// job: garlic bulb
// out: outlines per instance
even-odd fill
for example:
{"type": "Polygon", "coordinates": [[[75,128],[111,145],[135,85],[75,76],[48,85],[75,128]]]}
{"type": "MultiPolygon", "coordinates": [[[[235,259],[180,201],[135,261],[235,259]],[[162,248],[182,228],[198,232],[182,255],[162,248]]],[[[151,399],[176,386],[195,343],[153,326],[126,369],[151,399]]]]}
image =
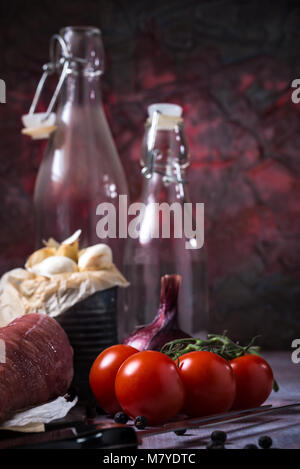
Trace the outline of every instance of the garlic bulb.
{"type": "Polygon", "coordinates": [[[72,272],[78,271],[77,265],[73,260],[68,257],[62,256],[52,256],[45,259],[41,262],[28,269],[29,271],[41,276],[50,277],[53,275],[61,273],[72,272]]]}
{"type": "Polygon", "coordinates": [[[52,238],[45,242],[45,247],[33,253],[29,258],[25,266],[27,270],[38,275],[49,277],[59,273],[85,271],[96,271],[110,268],[113,262],[111,248],[105,244],[97,244],[84,249],[79,252],[79,240],[82,230],[78,229],[75,233],[60,244],[52,238]]]}
{"type": "Polygon", "coordinates": [[[110,267],[112,263],[112,251],[110,247],[105,244],[96,244],[80,251],[79,254],[79,258],[78,263],[79,271],[92,271],[105,269],[110,267]]]}
{"type": "Polygon", "coordinates": [[[25,265],[25,268],[29,269],[35,265],[40,263],[47,258],[51,256],[55,255],[55,248],[45,247],[36,251],[32,254],[30,256],[27,261],[25,265]]]}

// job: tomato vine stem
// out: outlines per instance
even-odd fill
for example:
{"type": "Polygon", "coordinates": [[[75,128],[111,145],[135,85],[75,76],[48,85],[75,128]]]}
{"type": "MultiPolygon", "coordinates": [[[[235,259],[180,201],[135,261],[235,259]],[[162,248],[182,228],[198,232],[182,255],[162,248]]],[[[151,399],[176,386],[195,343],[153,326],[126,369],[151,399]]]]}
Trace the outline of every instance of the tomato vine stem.
{"type": "MultiPolygon", "coordinates": [[[[209,351],[219,355],[228,361],[235,359],[246,354],[254,354],[260,356],[260,347],[254,345],[254,343],[258,337],[258,336],[252,338],[248,345],[242,346],[237,342],[232,341],[226,334],[226,330],[222,335],[208,334],[207,339],[193,338],[184,338],[171,341],[167,343],[161,348],[161,352],[167,355],[178,364],[180,356],[193,351],[209,351]]],[[[279,389],[279,386],[274,378],[273,388],[276,393],[279,389]]]]}

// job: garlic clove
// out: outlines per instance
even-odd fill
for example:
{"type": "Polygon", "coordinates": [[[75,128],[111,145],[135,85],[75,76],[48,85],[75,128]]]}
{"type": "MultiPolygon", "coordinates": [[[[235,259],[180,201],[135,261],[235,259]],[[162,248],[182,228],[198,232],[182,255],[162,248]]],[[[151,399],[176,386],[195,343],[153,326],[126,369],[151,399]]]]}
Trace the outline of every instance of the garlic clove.
{"type": "Polygon", "coordinates": [[[78,240],[81,234],[82,230],[78,229],[77,231],[73,233],[70,237],[64,240],[59,246],[56,253],[57,256],[63,256],[67,257],[71,259],[75,262],[77,263],[78,259],[79,245],[78,240]]]}
{"type": "Polygon", "coordinates": [[[43,244],[47,247],[58,249],[60,245],[61,244],[57,242],[54,238],[50,237],[47,241],[43,240],[43,244]]]}
{"type": "Polygon", "coordinates": [[[78,257],[78,253],[79,249],[78,240],[81,234],[82,230],[78,229],[77,231],[72,234],[69,238],[65,239],[62,243],[58,243],[54,238],[50,238],[46,241],[44,240],[43,242],[47,248],[55,248],[55,253],[52,255],[68,257],[77,263],[78,257]]]}
{"type": "Polygon", "coordinates": [[[77,263],[78,259],[78,241],[73,242],[75,243],[69,245],[67,244],[61,244],[57,250],[55,255],[58,256],[63,256],[71,259],[75,262],[77,263]]]}
{"type": "Polygon", "coordinates": [[[69,272],[74,272],[78,271],[76,263],[68,257],[62,256],[52,256],[45,259],[41,262],[37,264],[32,267],[28,268],[29,271],[35,273],[36,275],[40,275],[46,277],[51,277],[52,275],[69,272]]]}
{"type": "Polygon", "coordinates": [[[25,265],[26,270],[27,269],[32,267],[35,265],[40,263],[47,258],[55,255],[55,248],[45,247],[44,247],[32,253],[28,259],[25,265]]]}
{"type": "Polygon", "coordinates": [[[70,245],[74,243],[74,242],[78,240],[83,230],[79,229],[78,230],[74,232],[71,236],[62,242],[63,245],[70,245]]]}
{"type": "Polygon", "coordinates": [[[79,258],[78,263],[79,271],[90,271],[101,270],[109,268],[112,264],[113,259],[112,256],[112,250],[108,245],[104,244],[96,244],[80,251],[79,254],[79,258]]]}

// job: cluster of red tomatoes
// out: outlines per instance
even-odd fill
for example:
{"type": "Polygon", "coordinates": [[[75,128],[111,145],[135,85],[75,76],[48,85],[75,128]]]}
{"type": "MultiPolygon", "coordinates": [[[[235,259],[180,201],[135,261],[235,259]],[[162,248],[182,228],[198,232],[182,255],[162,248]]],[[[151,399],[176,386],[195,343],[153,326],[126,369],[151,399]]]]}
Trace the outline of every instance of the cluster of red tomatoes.
{"type": "Polygon", "coordinates": [[[103,410],[112,415],[121,410],[133,419],[140,415],[146,417],[148,423],[152,425],[164,423],[173,418],[179,413],[183,413],[191,417],[196,417],[225,412],[231,409],[241,409],[257,407],[263,403],[272,391],[273,381],[273,375],[272,370],[268,363],[260,356],[247,354],[229,361],[214,353],[206,351],[195,351],[182,355],[176,362],[163,353],[155,351],[139,351],[129,345],[116,345],[106,349],[97,357],[90,371],[90,386],[99,405],[103,410]]]}

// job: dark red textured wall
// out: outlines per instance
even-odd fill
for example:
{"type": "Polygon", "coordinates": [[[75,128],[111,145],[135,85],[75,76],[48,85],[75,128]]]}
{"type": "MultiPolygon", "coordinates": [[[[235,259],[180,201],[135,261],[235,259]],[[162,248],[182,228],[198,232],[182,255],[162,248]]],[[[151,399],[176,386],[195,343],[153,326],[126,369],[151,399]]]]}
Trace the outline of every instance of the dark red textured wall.
{"type": "MultiPolygon", "coordinates": [[[[7,104],[0,107],[0,268],[2,272],[12,267],[22,265],[25,258],[33,249],[32,198],[35,178],[42,155],[42,144],[30,141],[20,135],[20,116],[28,110],[43,63],[48,59],[49,37],[65,25],[92,24],[101,28],[108,60],[106,73],[103,79],[103,96],[108,117],[127,176],[132,197],[138,198],[141,183],[138,161],[147,105],[154,102],[170,101],[183,105],[192,162],[189,176],[193,201],[205,202],[206,218],[206,238],[214,327],[220,331],[225,325],[237,336],[242,322],[248,322],[247,334],[254,332],[264,323],[267,345],[286,344],[300,328],[299,311],[299,241],[300,106],[291,102],[291,80],[300,77],[300,8],[295,1],[226,1],[222,2],[186,1],[75,1],[69,2],[24,2],[2,1],[0,44],[1,50],[0,78],[5,79],[7,86],[7,104]]],[[[51,87],[45,95],[45,103],[51,92],[51,87]]]]}

